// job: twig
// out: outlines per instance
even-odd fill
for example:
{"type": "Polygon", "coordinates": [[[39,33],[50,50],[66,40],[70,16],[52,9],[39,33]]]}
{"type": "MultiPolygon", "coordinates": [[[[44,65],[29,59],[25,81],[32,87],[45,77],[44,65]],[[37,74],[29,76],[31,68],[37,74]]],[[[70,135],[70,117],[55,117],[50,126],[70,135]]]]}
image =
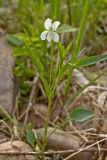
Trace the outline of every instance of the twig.
{"type": "MultiPolygon", "coordinates": [[[[90,128],[88,129],[76,131],[66,131],[66,133],[70,133],[74,134],[78,132],[82,132],[82,133],[91,131],[95,132],[97,131],[93,128],[90,128]]],[[[88,134],[87,132],[86,134],[88,134]]],[[[90,132],[90,134],[91,134],[91,133],[90,132]]],[[[97,134],[96,133],[96,135],[97,135],[97,134]]]]}
{"type": "MultiPolygon", "coordinates": [[[[52,154],[57,154],[55,155],[59,154],[63,154],[74,153],[75,155],[75,152],[80,152],[78,153],[83,152],[94,152],[99,150],[96,148],[92,148],[92,149],[88,147],[91,147],[95,145],[96,145],[97,142],[93,144],[89,146],[88,145],[86,150],[86,148],[80,149],[82,150],[76,149],[69,150],[57,151],[53,151],[45,152],[42,154],[49,156],[54,155],[52,154]]],[[[41,155],[41,152],[19,152],[15,151],[13,152],[7,151],[9,152],[5,151],[7,152],[3,151],[1,153],[0,151],[0,155],[12,155],[10,156],[19,155],[41,155]]],[[[103,152],[107,152],[107,149],[105,148],[100,148],[100,151],[103,152]]],[[[100,142],[104,141],[104,139],[101,141],[100,142]]],[[[64,160],[66,160],[65,158],[64,160]]]]}
{"type": "MultiPolygon", "coordinates": [[[[87,147],[84,148],[79,150],[71,155],[65,158],[64,160],[69,160],[73,157],[81,152],[85,151],[90,148],[98,144],[99,143],[103,142],[103,141],[107,140],[107,138],[103,138],[105,139],[102,139],[92,144],[87,146],[87,147]]],[[[97,150],[98,152],[98,149],[97,150]]]]}
{"type": "Polygon", "coordinates": [[[17,93],[14,106],[13,113],[13,117],[14,119],[18,119],[18,105],[18,101],[20,97],[20,92],[18,92],[18,95],[17,93]],[[16,113],[16,117],[15,114],[15,112],[16,113]],[[17,112],[16,112],[16,111],[17,111],[17,112]]]}
{"type": "Polygon", "coordinates": [[[69,121],[69,126],[70,124],[71,129],[73,129],[80,138],[86,142],[88,142],[88,140],[85,136],[84,137],[80,131],[79,133],[79,129],[78,131],[74,125],[73,125],[71,121],[69,121]]]}

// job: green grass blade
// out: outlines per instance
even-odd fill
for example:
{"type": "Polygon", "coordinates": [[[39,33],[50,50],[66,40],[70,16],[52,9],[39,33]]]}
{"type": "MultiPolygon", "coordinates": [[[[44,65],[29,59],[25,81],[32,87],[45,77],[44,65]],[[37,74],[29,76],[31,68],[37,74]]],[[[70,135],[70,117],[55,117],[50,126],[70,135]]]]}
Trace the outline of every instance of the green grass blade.
{"type": "Polygon", "coordinates": [[[86,0],[85,3],[83,11],[83,14],[81,22],[79,31],[76,43],[75,44],[72,54],[72,61],[75,61],[78,56],[79,55],[82,43],[84,34],[86,23],[87,18],[88,14],[89,4],[89,0],[86,0]]]}
{"type": "Polygon", "coordinates": [[[83,67],[95,64],[101,61],[103,61],[107,59],[107,52],[105,52],[105,54],[94,56],[82,58],[78,60],[76,66],[79,67],[83,67]]]}
{"type": "Polygon", "coordinates": [[[60,12],[60,5],[61,1],[59,0],[52,0],[51,3],[51,9],[52,13],[51,11],[52,17],[52,19],[57,20],[58,20],[60,12]]]}
{"type": "MultiPolygon", "coordinates": [[[[71,62],[72,64],[75,63],[78,58],[78,57],[81,47],[83,39],[85,27],[86,26],[86,22],[88,13],[89,5],[89,0],[85,0],[85,2],[83,10],[83,14],[81,22],[79,31],[78,36],[73,49],[71,57],[71,62]]],[[[72,80],[72,67],[68,70],[67,77],[68,75],[68,79],[65,90],[65,94],[67,94],[69,90],[70,87],[69,87],[72,80]]]]}
{"type": "Polygon", "coordinates": [[[4,106],[3,108],[0,104],[0,112],[4,114],[6,117],[7,118],[15,125],[17,124],[15,120],[11,118],[11,117],[8,113],[4,108],[4,106]]]}
{"type": "Polygon", "coordinates": [[[40,0],[40,7],[42,15],[43,21],[45,20],[45,5],[44,0],[40,0]]]}

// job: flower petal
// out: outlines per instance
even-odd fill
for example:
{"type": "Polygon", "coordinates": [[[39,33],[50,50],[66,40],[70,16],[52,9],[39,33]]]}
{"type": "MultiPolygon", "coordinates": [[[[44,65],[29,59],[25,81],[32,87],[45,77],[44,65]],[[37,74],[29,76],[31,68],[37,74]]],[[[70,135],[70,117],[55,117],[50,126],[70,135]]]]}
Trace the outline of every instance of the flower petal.
{"type": "Polygon", "coordinates": [[[53,42],[58,42],[59,40],[59,35],[55,32],[53,32],[52,37],[52,39],[55,41],[53,42]]]}
{"type": "Polygon", "coordinates": [[[48,30],[52,27],[52,20],[49,18],[47,18],[44,23],[44,25],[47,31],[48,30]]]}
{"type": "Polygon", "coordinates": [[[47,36],[48,31],[45,31],[41,33],[40,38],[43,40],[45,40],[47,36]]]}
{"type": "Polygon", "coordinates": [[[53,35],[53,33],[52,32],[48,32],[47,37],[48,42],[51,42],[53,35]]]}
{"type": "Polygon", "coordinates": [[[55,31],[56,31],[58,27],[60,24],[60,22],[59,21],[55,21],[52,25],[52,30],[55,31]]]}

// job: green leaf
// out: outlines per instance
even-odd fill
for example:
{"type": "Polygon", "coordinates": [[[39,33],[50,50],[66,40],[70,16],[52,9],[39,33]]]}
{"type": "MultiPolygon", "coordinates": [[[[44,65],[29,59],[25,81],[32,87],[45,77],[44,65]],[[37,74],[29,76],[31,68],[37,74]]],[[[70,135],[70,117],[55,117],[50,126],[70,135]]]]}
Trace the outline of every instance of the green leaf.
{"type": "Polygon", "coordinates": [[[23,44],[22,40],[20,39],[16,36],[15,35],[7,34],[5,37],[6,40],[10,43],[15,46],[22,46],[23,44]]]}
{"type": "Polygon", "coordinates": [[[68,53],[72,45],[72,42],[70,42],[66,48],[59,42],[58,44],[59,50],[60,55],[62,59],[64,59],[68,53]]]}
{"type": "Polygon", "coordinates": [[[27,60],[23,61],[22,60],[22,59],[18,60],[17,59],[16,66],[14,69],[14,72],[17,77],[21,77],[25,78],[26,77],[28,79],[32,77],[35,73],[35,70],[27,66],[26,61],[27,60]]]}
{"type": "Polygon", "coordinates": [[[36,53],[32,51],[30,55],[31,58],[33,63],[38,69],[39,72],[42,72],[44,70],[44,66],[40,58],[37,54],[34,54],[36,53]]]}
{"type": "Polygon", "coordinates": [[[42,76],[41,77],[42,81],[44,85],[45,91],[48,98],[49,98],[50,88],[49,84],[46,79],[42,76]]]}
{"type": "Polygon", "coordinates": [[[76,66],[78,67],[82,67],[92,65],[97,63],[98,62],[103,61],[107,59],[107,51],[105,54],[94,56],[82,58],[78,60],[77,59],[76,66]]]}
{"type": "Polygon", "coordinates": [[[28,56],[28,54],[26,48],[19,47],[15,47],[13,50],[13,55],[16,57],[28,56]]]}
{"type": "Polygon", "coordinates": [[[80,54],[80,51],[83,39],[85,31],[88,14],[89,8],[89,0],[85,0],[87,1],[84,1],[84,5],[83,10],[82,17],[80,25],[78,34],[77,39],[73,48],[72,53],[72,62],[73,62],[77,59],[79,54],[80,54]]]}
{"type": "Polygon", "coordinates": [[[34,147],[36,143],[36,139],[34,133],[32,131],[28,131],[26,136],[27,140],[28,143],[33,147],[34,147]]]}
{"type": "Polygon", "coordinates": [[[0,113],[3,113],[7,119],[8,118],[14,125],[17,125],[17,123],[8,113],[4,108],[4,107],[0,105],[0,113]]]}
{"type": "Polygon", "coordinates": [[[59,50],[60,56],[62,59],[65,58],[66,54],[65,56],[65,50],[64,46],[60,43],[58,43],[59,50]]]}
{"type": "Polygon", "coordinates": [[[81,108],[77,108],[73,110],[69,115],[71,120],[78,121],[76,122],[81,122],[85,121],[94,116],[94,113],[91,111],[87,109],[81,108]]]}
{"type": "Polygon", "coordinates": [[[65,25],[65,24],[61,26],[60,26],[57,31],[59,33],[74,32],[78,31],[77,30],[77,28],[74,28],[69,25],[65,25]]]}

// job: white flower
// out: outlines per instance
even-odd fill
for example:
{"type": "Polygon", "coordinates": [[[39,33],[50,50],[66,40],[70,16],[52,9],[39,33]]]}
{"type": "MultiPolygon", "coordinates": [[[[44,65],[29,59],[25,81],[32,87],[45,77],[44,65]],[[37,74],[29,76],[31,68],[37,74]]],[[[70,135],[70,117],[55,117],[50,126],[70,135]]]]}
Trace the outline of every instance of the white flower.
{"type": "Polygon", "coordinates": [[[56,21],[52,23],[52,20],[49,18],[48,17],[44,23],[44,24],[46,30],[41,33],[40,37],[42,40],[46,40],[47,38],[48,42],[51,42],[53,39],[54,42],[58,42],[59,40],[59,36],[56,32],[57,29],[60,24],[60,22],[58,21],[56,21]]]}

